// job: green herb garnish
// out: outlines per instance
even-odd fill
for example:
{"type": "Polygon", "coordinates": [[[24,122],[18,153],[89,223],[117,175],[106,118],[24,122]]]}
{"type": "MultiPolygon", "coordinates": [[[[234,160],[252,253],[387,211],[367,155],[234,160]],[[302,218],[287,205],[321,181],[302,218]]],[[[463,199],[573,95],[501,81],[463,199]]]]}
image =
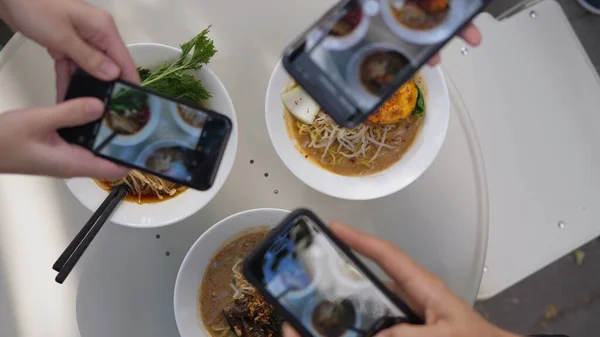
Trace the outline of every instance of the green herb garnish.
{"type": "Polygon", "coordinates": [[[418,93],[417,102],[415,107],[412,113],[412,115],[416,115],[420,116],[424,114],[425,108],[424,97],[422,92],[418,85],[416,85],[418,93]]]}
{"type": "Polygon", "coordinates": [[[182,52],[179,58],[175,62],[165,64],[153,71],[143,68],[138,68],[138,72],[142,80],[141,86],[155,91],[170,97],[181,99],[194,103],[199,103],[212,97],[212,96],[199,80],[186,73],[186,71],[198,71],[204,64],[208,64],[217,51],[214,46],[214,41],[207,36],[210,30],[210,26],[189,41],[180,46],[182,52]]]}
{"type": "Polygon", "coordinates": [[[110,102],[110,109],[114,111],[123,113],[127,111],[136,111],[141,110],[147,101],[147,94],[143,92],[126,89],[121,89],[110,102]]]}
{"type": "Polygon", "coordinates": [[[140,76],[142,82],[147,79],[151,72],[149,69],[138,67],[137,69],[138,73],[140,76]]]}

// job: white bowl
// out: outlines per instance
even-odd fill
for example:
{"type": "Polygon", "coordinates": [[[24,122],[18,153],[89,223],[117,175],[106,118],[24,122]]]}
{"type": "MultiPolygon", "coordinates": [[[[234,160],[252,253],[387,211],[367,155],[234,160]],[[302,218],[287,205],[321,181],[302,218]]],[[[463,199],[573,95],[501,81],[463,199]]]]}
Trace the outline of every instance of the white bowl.
{"type": "MultiPolygon", "coordinates": [[[[164,140],[155,142],[145,147],[139,154],[135,160],[135,164],[138,166],[146,166],[146,162],[149,156],[155,151],[162,148],[171,147],[178,147],[189,148],[190,146],[184,142],[177,140],[164,140]]],[[[177,173],[183,175],[178,178],[180,179],[191,179],[191,177],[187,171],[177,171],[177,173]]],[[[168,176],[174,177],[169,172],[168,176]]]]}
{"type": "MultiPolygon", "coordinates": [[[[168,225],[183,220],[201,209],[217,194],[224,184],[233,166],[237,148],[238,136],[237,120],[233,104],[224,86],[215,74],[208,67],[204,66],[193,75],[200,79],[213,96],[211,100],[207,102],[206,107],[228,116],[234,125],[213,186],[208,191],[200,191],[188,189],[175,197],[161,202],[140,205],[133,202],[122,202],[111,216],[110,221],[126,226],[144,228],[158,227],[168,225]]],[[[169,61],[176,59],[181,53],[181,49],[163,45],[151,43],[128,44],[129,50],[137,66],[154,69],[169,61]]],[[[95,211],[108,194],[89,178],[75,178],[67,180],[67,186],[79,201],[91,211],[95,211]]]]}
{"type": "MultiPolygon", "coordinates": [[[[112,144],[122,146],[130,146],[138,144],[144,141],[150,137],[160,123],[160,115],[156,113],[152,113],[153,110],[160,109],[160,100],[156,97],[149,96],[149,104],[148,108],[150,112],[150,117],[148,121],[141,130],[134,134],[130,135],[117,135],[111,142],[112,144]]],[[[98,133],[99,139],[106,139],[111,135],[113,131],[108,125],[106,119],[103,119],[103,124],[98,133]]]]}
{"type": "Polygon", "coordinates": [[[323,47],[330,50],[334,50],[339,51],[348,49],[355,45],[364,38],[369,28],[371,21],[368,11],[365,10],[365,4],[359,2],[359,6],[361,6],[362,18],[360,22],[354,29],[351,33],[345,36],[341,37],[330,36],[326,37],[323,41],[323,47]]]}
{"type": "Polygon", "coordinates": [[[426,66],[419,71],[425,82],[429,93],[426,98],[426,114],[420,131],[411,146],[399,161],[384,171],[372,175],[356,177],[338,175],[327,170],[312,161],[307,159],[298,151],[296,142],[288,133],[283,116],[284,108],[280,96],[291,80],[279,61],[270,79],[266,95],[265,118],[270,139],[278,155],[291,172],[300,180],[317,191],[337,198],[351,200],[364,200],[380,198],[396,192],[409,185],[425,172],[437,155],[445,138],[449,122],[449,96],[445,81],[441,71],[438,67],[431,68],[426,66]]]}
{"type": "Polygon", "coordinates": [[[366,110],[377,104],[380,98],[367,91],[360,78],[360,73],[361,65],[365,58],[373,51],[388,51],[400,53],[405,59],[408,64],[410,61],[409,54],[402,48],[400,46],[385,42],[379,42],[366,45],[359,49],[350,57],[346,71],[346,79],[352,93],[358,98],[357,100],[362,106],[366,110]]]}
{"type": "Polygon", "coordinates": [[[205,232],[192,246],[186,255],[180,267],[177,277],[174,290],[174,310],[177,326],[181,337],[194,337],[211,336],[205,328],[200,317],[198,299],[200,286],[203,279],[205,270],[210,260],[222,246],[241,232],[254,228],[258,228],[262,226],[275,227],[290,211],[278,209],[252,209],[232,215],[220,221],[205,232]]]}
{"type": "Polygon", "coordinates": [[[469,6],[465,0],[452,0],[450,10],[445,20],[433,28],[428,30],[422,30],[412,29],[407,26],[400,23],[395,17],[391,9],[389,0],[380,0],[381,13],[384,21],[390,30],[401,39],[411,43],[422,45],[426,45],[438,43],[447,39],[453,35],[453,27],[459,27],[469,6]]]}
{"type": "MultiPolygon", "coordinates": [[[[195,127],[187,123],[181,116],[178,110],[178,104],[170,109],[172,115],[175,121],[180,128],[190,135],[195,137],[199,137],[202,131],[202,127],[195,127]]],[[[207,108],[209,105],[211,104],[207,104],[207,108]]]]}

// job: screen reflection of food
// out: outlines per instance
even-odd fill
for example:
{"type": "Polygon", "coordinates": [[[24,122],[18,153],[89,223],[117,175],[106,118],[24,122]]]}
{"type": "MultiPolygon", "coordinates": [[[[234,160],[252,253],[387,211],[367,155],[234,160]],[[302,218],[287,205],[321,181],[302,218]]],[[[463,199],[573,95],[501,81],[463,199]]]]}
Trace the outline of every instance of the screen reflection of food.
{"type": "MultiPolygon", "coordinates": [[[[287,108],[284,113],[288,131],[295,140],[299,149],[307,158],[312,160],[324,168],[334,173],[347,176],[362,176],[376,173],[388,168],[400,160],[405,152],[410,148],[420,129],[425,112],[425,98],[427,94],[425,84],[419,75],[404,85],[374,114],[369,117],[368,121],[350,129],[340,127],[328,116],[322,110],[318,113],[312,124],[306,124],[293,117],[287,108]]],[[[289,90],[297,85],[293,84],[289,90]]]]}
{"type": "Polygon", "coordinates": [[[374,284],[361,272],[359,267],[352,262],[319,227],[308,217],[301,216],[293,220],[288,229],[279,232],[277,238],[270,242],[270,246],[262,256],[259,266],[253,268],[262,268],[262,282],[265,286],[265,290],[278,299],[281,305],[307,329],[307,335],[318,337],[372,337],[378,332],[374,328],[379,327],[381,319],[387,317],[405,317],[402,311],[374,284]],[[360,276],[360,280],[347,279],[337,268],[330,268],[332,262],[343,264],[345,259],[349,262],[360,276]],[[296,278],[302,285],[308,280],[310,285],[297,292],[288,279],[296,278]],[[313,276],[311,270],[318,271],[313,276]]]}
{"type": "Polygon", "coordinates": [[[224,337],[228,336],[249,337],[257,336],[272,337],[278,337],[282,336],[281,328],[282,320],[258,292],[244,277],[241,270],[243,259],[270,233],[267,228],[253,230],[243,234],[225,245],[212,257],[205,271],[199,292],[199,300],[200,314],[203,322],[213,337],[224,337]]]}
{"type": "Polygon", "coordinates": [[[99,186],[105,190],[109,191],[114,187],[125,184],[129,187],[129,193],[125,200],[141,204],[153,203],[167,200],[176,196],[185,191],[187,187],[174,183],[165,180],[152,175],[146,174],[136,170],[131,170],[125,178],[116,180],[94,180],[99,186]]]}
{"type": "Polygon", "coordinates": [[[330,36],[339,37],[343,37],[348,35],[352,33],[356,27],[360,24],[363,16],[362,9],[358,1],[352,1],[349,5],[350,7],[347,12],[331,29],[329,33],[330,36]]]}
{"type": "Polygon", "coordinates": [[[399,22],[409,28],[417,30],[428,30],[434,28],[445,20],[450,10],[450,8],[448,0],[405,0],[404,5],[397,8],[392,1],[391,9],[394,15],[399,22]]]}
{"type": "Polygon", "coordinates": [[[179,146],[173,146],[169,147],[165,147],[154,150],[148,157],[145,162],[145,167],[153,171],[159,172],[170,177],[174,177],[180,179],[186,179],[190,177],[190,171],[185,157],[186,157],[185,149],[179,146]]]}
{"type": "Polygon", "coordinates": [[[338,301],[334,302],[326,300],[322,300],[315,308],[312,315],[312,322],[317,332],[323,336],[332,337],[341,337],[349,328],[354,327],[356,320],[356,312],[351,302],[347,300],[338,301]]]}
{"type": "Polygon", "coordinates": [[[128,136],[136,134],[144,128],[150,119],[150,110],[147,102],[148,96],[146,93],[129,89],[122,89],[111,97],[109,105],[109,111],[106,117],[106,121],[109,128],[119,134],[128,136]]]}
{"type": "Polygon", "coordinates": [[[360,66],[360,78],[361,82],[368,91],[375,95],[381,95],[383,90],[394,81],[396,76],[409,62],[406,57],[397,51],[387,50],[377,50],[372,52],[363,59],[360,66]]]}
{"type": "Polygon", "coordinates": [[[185,123],[193,127],[198,128],[202,128],[204,125],[206,119],[206,115],[194,109],[178,104],[177,106],[177,110],[180,116],[185,123]]]}

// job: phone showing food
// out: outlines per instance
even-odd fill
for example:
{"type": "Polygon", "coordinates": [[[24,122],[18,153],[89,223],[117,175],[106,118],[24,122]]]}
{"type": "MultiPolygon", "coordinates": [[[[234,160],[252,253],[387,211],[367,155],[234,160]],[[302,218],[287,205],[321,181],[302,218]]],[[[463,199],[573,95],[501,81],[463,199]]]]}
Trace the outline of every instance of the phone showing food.
{"type": "Polygon", "coordinates": [[[445,43],[462,29],[490,0],[343,0],[324,15],[321,19],[285,50],[282,64],[295,80],[337,124],[346,127],[352,127],[362,122],[412,78],[419,68],[427,62],[445,43]]]}
{"type": "Polygon", "coordinates": [[[200,106],[173,99],[124,81],[104,82],[93,77],[81,70],[77,70],[72,77],[65,100],[81,97],[96,97],[105,103],[105,113],[101,119],[82,126],[59,129],[59,135],[68,142],[79,145],[92,151],[97,155],[125,166],[154,175],[166,180],[200,190],[207,190],[212,186],[232,128],[231,122],[229,118],[216,112],[205,109],[200,106]]]}
{"type": "Polygon", "coordinates": [[[269,235],[245,260],[243,266],[244,275],[280,313],[292,326],[304,336],[327,337],[373,337],[377,332],[397,324],[422,324],[422,319],[412,312],[404,302],[389,291],[360,261],[345,245],[341,243],[313,213],[307,210],[300,209],[293,212],[278,225],[269,235]]]}

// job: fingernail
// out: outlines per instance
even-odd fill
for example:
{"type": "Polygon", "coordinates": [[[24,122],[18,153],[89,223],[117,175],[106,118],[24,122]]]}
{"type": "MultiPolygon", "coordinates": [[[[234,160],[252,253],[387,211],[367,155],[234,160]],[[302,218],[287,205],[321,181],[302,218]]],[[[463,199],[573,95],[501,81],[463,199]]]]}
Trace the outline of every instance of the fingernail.
{"type": "Polygon", "coordinates": [[[119,76],[120,70],[114,63],[108,60],[105,60],[103,64],[101,65],[100,70],[106,77],[111,78],[115,78],[119,76]]]}

